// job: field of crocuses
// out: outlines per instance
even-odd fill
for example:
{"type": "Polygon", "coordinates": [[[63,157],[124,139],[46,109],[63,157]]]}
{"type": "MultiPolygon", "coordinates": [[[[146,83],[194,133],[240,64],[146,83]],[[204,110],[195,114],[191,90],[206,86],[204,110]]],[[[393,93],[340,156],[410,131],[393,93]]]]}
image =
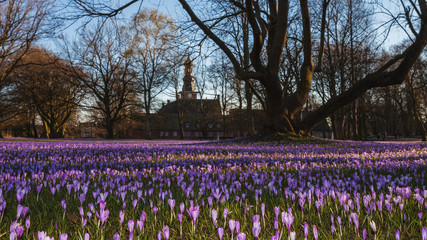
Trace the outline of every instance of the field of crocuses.
{"type": "Polygon", "coordinates": [[[0,239],[205,239],[422,239],[427,240],[427,145],[419,143],[368,143],[339,141],[302,143],[291,142],[279,143],[228,142],[120,141],[116,142],[100,141],[0,141],[0,239]]]}

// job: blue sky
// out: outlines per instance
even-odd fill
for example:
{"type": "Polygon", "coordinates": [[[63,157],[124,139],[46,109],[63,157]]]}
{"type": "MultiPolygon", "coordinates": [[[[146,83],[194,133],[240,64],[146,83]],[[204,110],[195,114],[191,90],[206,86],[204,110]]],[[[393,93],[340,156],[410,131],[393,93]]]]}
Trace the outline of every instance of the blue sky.
{"type": "MultiPolygon", "coordinates": [[[[120,17],[129,19],[137,12],[140,7],[156,8],[175,19],[179,19],[179,16],[185,15],[181,6],[177,0],[141,0],[130,7],[124,10],[120,17]]],[[[402,31],[398,31],[398,29],[393,29],[395,30],[391,31],[389,36],[384,43],[386,48],[401,42],[408,37],[402,31]]],[[[72,38],[76,35],[76,31],[80,26],[79,21],[67,28],[64,32],[65,35],[72,38]]],[[[53,51],[58,51],[53,41],[49,40],[45,40],[40,43],[41,45],[53,51]]],[[[396,12],[396,5],[391,1],[387,0],[383,2],[384,6],[389,9],[395,9],[396,12]]],[[[380,15],[377,18],[379,24],[384,17],[380,15]]],[[[123,1],[117,1],[120,2],[125,2],[123,1]]]]}

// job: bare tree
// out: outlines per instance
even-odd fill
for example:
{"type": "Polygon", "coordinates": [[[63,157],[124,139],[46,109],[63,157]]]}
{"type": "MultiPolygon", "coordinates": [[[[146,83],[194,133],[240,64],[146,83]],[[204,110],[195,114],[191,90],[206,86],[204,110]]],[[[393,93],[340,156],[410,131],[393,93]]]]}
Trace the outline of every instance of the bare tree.
{"type": "Polygon", "coordinates": [[[80,40],[74,43],[71,49],[66,49],[69,58],[75,68],[75,73],[79,78],[84,86],[88,89],[89,95],[84,106],[86,109],[90,109],[94,115],[101,120],[106,132],[106,138],[114,138],[114,125],[126,116],[126,111],[128,107],[134,104],[131,100],[136,88],[135,81],[136,75],[131,68],[130,44],[129,37],[123,27],[116,21],[106,22],[101,25],[97,25],[92,31],[84,31],[80,40]]]}
{"type": "Polygon", "coordinates": [[[151,139],[151,115],[154,102],[157,96],[163,92],[168,86],[168,78],[173,67],[173,61],[170,59],[172,50],[176,47],[176,43],[178,32],[176,27],[171,19],[155,10],[150,10],[146,9],[133,18],[133,24],[128,29],[133,37],[131,52],[133,62],[132,66],[137,74],[138,87],[138,91],[141,96],[143,109],[144,109],[146,118],[146,138],[151,139]]]}
{"type": "Polygon", "coordinates": [[[211,78],[213,89],[219,99],[221,106],[222,121],[223,135],[225,138],[226,134],[226,116],[228,111],[230,107],[231,100],[234,98],[233,94],[232,87],[235,81],[236,81],[232,67],[229,65],[224,56],[219,56],[215,64],[211,66],[210,70],[211,78]]]}
{"type": "MultiPolygon", "coordinates": [[[[368,74],[373,66],[374,51],[376,48],[373,43],[374,35],[372,20],[372,10],[362,1],[358,1],[351,0],[347,1],[335,1],[331,2],[328,12],[325,41],[325,57],[322,72],[314,74],[314,90],[321,100],[322,104],[342,93],[368,74]]],[[[363,100],[363,97],[351,105],[344,107],[330,115],[333,133],[338,138],[346,138],[352,136],[357,140],[361,134],[361,129],[358,122],[364,121],[362,112],[359,106],[363,100]]]]}
{"type": "MultiPolygon", "coordinates": [[[[324,119],[343,107],[351,103],[360,97],[369,89],[399,84],[403,83],[408,73],[425,47],[427,40],[427,8],[425,0],[408,0],[409,4],[403,8],[415,10],[411,11],[405,10],[406,20],[411,30],[408,34],[413,41],[411,45],[378,68],[372,71],[343,92],[332,98],[298,122],[295,116],[302,110],[308,99],[312,84],[313,73],[322,71],[327,11],[330,0],[322,0],[320,15],[320,26],[318,36],[319,47],[315,50],[313,43],[312,25],[309,4],[308,0],[300,0],[298,5],[290,5],[288,0],[274,0],[258,1],[254,0],[202,1],[197,1],[198,5],[190,5],[189,1],[178,0],[192,21],[228,58],[232,64],[237,77],[248,82],[253,79],[260,84],[265,92],[264,104],[268,121],[265,128],[269,132],[276,131],[300,134],[307,134],[324,119]],[[295,80],[295,89],[289,93],[283,88],[279,73],[280,63],[283,56],[283,50],[288,38],[288,29],[291,22],[289,17],[295,13],[299,14],[301,20],[294,23],[301,26],[303,60],[299,67],[299,78],[295,80]],[[250,69],[242,64],[233,46],[227,43],[228,34],[231,30],[218,27],[220,23],[225,23],[238,14],[247,14],[250,38],[250,69]],[[317,52],[316,67],[314,64],[315,52],[317,52]],[[201,13],[209,18],[200,19],[201,13]],[[396,65],[398,66],[391,71],[391,66],[396,65]],[[413,16],[408,15],[413,12],[413,16]],[[209,9],[213,10],[207,13],[209,9]]],[[[131,4],[138,1],[134,0],[127,3],[131,4]]]]}
{"type": "Polygon", "coordinates": [[[423,118],[422,110],[421,105],[422,107],[421,91],[425,91],[427,82],[427,60],[423,60],[419,59],[415,65],[408,76],[408,80],[405,83],[405,88],[407,95],[408,102],[408,106],[410,106],[410,111],[415,119],[421,131],[421,137],[422,141],[427,141],[427,127],[423,118]]]}

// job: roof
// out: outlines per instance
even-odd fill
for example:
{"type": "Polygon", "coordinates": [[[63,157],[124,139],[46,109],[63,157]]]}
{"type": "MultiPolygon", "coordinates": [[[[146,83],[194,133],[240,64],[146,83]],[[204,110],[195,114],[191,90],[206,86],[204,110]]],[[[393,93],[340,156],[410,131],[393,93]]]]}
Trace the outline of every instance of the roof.
{"type": "Polygon", "coordinates": [[[200,113],[203,111],[202,110],[206,112],[221,113],[221,108],[218,99],[180,99],[180,100],[171,102],[163,106],[158,112],[160,114],[178,114],[178,101],[181,105],[183,113],[186,114],[191,114],[200,113]]]}

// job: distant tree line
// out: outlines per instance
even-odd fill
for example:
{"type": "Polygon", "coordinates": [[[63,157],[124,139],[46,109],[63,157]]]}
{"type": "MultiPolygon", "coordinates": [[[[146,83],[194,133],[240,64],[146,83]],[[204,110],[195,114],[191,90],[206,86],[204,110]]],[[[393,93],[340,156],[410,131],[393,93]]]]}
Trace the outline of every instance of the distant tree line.
{"type": "Polygon", "coordinates": [[[116,18],[122,10],[139,1],[133,0],[115,8],[104,3],[71,0],[69,5],[73,10],[69,20],[88,17],[89,21],[79,31],[79,36],[72,41],[63,39],[58,52],[54,53],[35,45],[36,40],[56,33],[48,31],[55,23],[49,2],[33,0],[34,4],[24,5],[30,1],[1,1],[3,37],[0,67],[0,129],[15,129],[15,135],[33,137],[79,137],[79,122],[91,122],[103,129],[102,137],[110,138],[119,137],[118,129],[127,124],[143,124],[145,138],[150,138],[152,114],[160,107],[161,95],[167,94],[171,98],[177,98],[181,83],[183,62],[189,54],[196,61],[195,68],[198,89],[205,97],[210,93],[219,97],[225,132],[225,117],[231,109],[239,111],[242,117],[240,127],[250,133],[254,131],[252,109],[263,109],[268,119],[263,130],[267,133],[278,132],[306,135],[325,118],[331,126],[334,138],[366,140],[371,136],[420,136],[426,141],[427,95],[427,62],[425,46],[427,42],[427,9],[425,1],[396,2],[396,12],[389,10],[382,27],[377,25],[376,10],[386,10],[379,2],[375,7],[363,1],[337,1],[323,0],[319,2],[297,1],[249,1],[237,0],[219,1],[205,0],[203,7],[190,1],[179,0],[189,19],[178,24],[169,17],[155,10],[144,9],[127,21],[116,18]],[[383,48],[383,40],[397,25],[407,36],[407,40],[389,49],[383,48]],[[22,16],[20,11],[13,12],[12,4],[26,6],[31,18],[22,16]],[[22,24],[15,27],[7,26],[8,18],[3,16],[21,17],[23,21],[9,21],[9,24],[22,24]],[[37,128],[43,126],[43,135],[38,134],[37,128]]]}

